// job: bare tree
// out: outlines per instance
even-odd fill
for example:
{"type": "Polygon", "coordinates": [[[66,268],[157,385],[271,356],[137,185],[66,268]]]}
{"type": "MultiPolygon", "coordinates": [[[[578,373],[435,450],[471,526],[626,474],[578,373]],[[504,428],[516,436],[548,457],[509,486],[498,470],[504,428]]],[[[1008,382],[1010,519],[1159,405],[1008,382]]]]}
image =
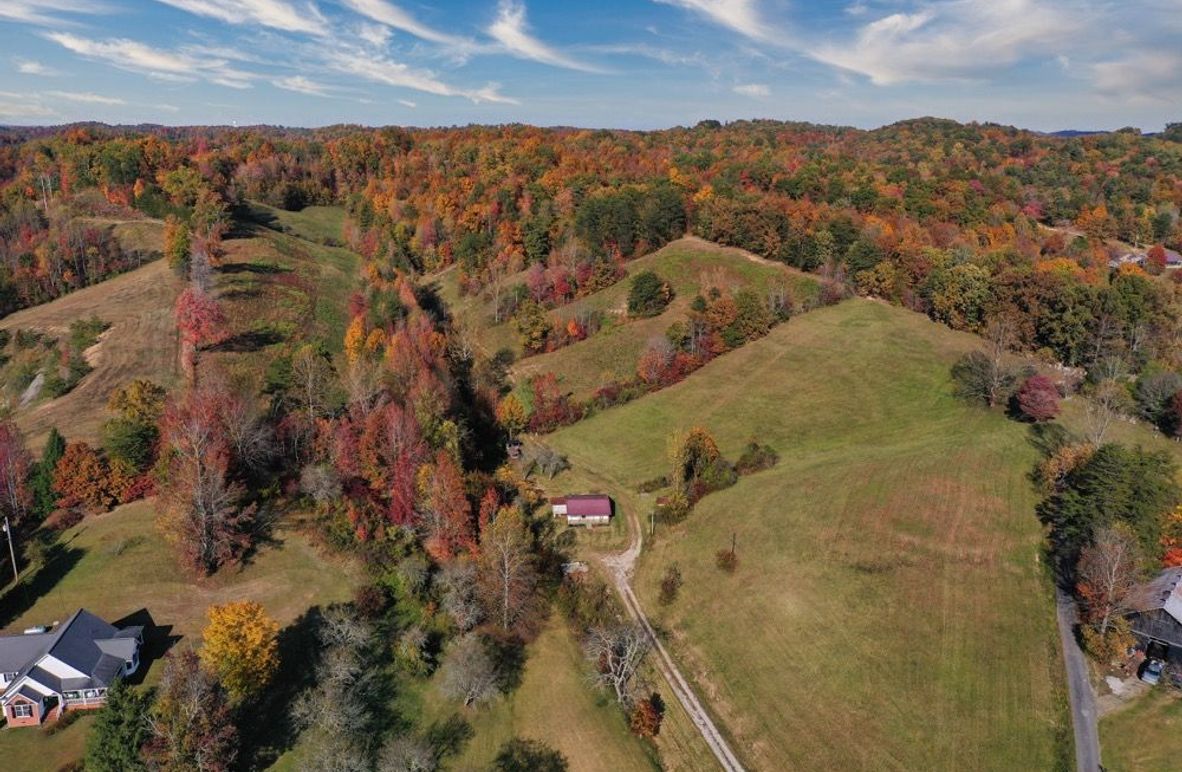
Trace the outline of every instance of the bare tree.
{"type": "Polygon", "coordinates": [[[491,701],[500,693],[497,670],[482,641],[475,633],[467,633],[455,641],[449,649],[441,669],[440,689],[450,698],[461,700],[466,707],[491,701]]]}
{"type": "Polygon", "coordinates": [[[618,702],[626,706],[632,703],[632,683],[651,649],[651,641],[647,633],[639,623],[631,622],[607,627],[596,627],[591,629],[586,645],[587,656],[596,664],[596,682],[612,689],[618,702]]]}
{"type": "Polygon", "coordinates": [[[293,387],[291,394],[297,411],[303,418],[305,436],[310,436],[314,432],[316,419],[326,414],[335,379],[335,373],[327,356],[313,344],[307,344],[299,349],[294,355],[291,362],[293,387]]]}
{"type": "Polygon", "coordinates": [[[376,772],[433,772],[440,767],[431,745],[424,738],[409,735],[394,739],[381,751],[376,772]]]}
{"type": "Polygon", "coordinates": [[[478,595],[477,566],[468,560],[457,560],[446,564],[441,572],[439,582],[442,591],[441,606],[461,632],[467,632],[482,621],[484,614],[478,595]]]}
{"type": "Polygon", "coordinates": [[[1097,384],[1085,402],[1085,431],[1088,441],[1097,447],[1102,444],[1105,435],[1112,422],[1121,414],[1132,409],[1132,401],[1125,387],[1113,379],[1106,379],[1097,384]]]}
{"type": "Polygon", "coordinates": [[[516,508],[502,510],[482,534],[479,573],[481,594],[490,615],[498,621],[502,630],[509,630],[524,617],[531,605],[537,581],[529,537],[520,513],[516,508]]]}
{"type": "Polygon", "coordinates": [[[1106,527],[1098,531],[1092,544],[1082,550],[1077,572],[1078,589],[1084,601],[1087,617],[1102,635],[1107,634],[1111,621],[1130,610],[1128,603],[1131,592],[1138,585],[1138,567],[1141,557],[1136,539],[1128,530],[1120,527],[1106,527]]]}

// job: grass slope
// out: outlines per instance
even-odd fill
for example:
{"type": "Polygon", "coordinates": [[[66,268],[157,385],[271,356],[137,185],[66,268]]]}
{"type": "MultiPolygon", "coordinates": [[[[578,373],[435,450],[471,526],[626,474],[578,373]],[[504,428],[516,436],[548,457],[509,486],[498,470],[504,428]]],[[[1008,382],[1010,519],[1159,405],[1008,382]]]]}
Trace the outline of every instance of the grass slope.
{"type": "Polygon", "coordinates": [[[1036,457],[1019,424],[957,402],[949,393],[948,365],[976,341],[905,311],[866,301],[851,301],[794,319],[765,338],[713,362],[684,382],[551,435],[549,442],[628,506],[645,506],[628,489],[665,471],[665,439],[672,431],[700,423],[710,429],[731,459],[751,436],[775,446],[782,456],[779,465],[704,500],[684,524],[658,533],[639,566],[635,585],[702,695],[720,717],[752,769],[1047,769],[1071,754],[1060,682],[1062,677],[1049,584],[1039,560],[1040,531],[1026,474],[1036,457]],[[685,578],[680,600],[663,609],[654,600],[661,572],[676,561],[685,578]],[[741,568],[731,577],[714,569],[714,552],[729,545],[736,534],[741,568]]]}
{"type": "MultiPolygon", "coordinates": [[[[64,620],[80,606],[112,621],[146,608],[156,625],[172,628],[167,633],[180,638],[178,646],[197,646],[208,605],[246,599],[259,601],[281,624],[288,624],[310,607],[349,599],[358,570],[346,562],[326,559],[306,538],[280,521],[272,543],[263,546],[243,567],[226,569],[210,578],[196,583],[177,569],[172,551],[155,528],[153,503],[143,500],[88,519],[63,534],[61,553],[38,569],[27,571],[20,584],[0,595],[0,618],[9,634],[30,626],[64,620]]],[[[81,756],[85,735],[92,719],[85,718],[51,737],[39,730],[0,731],[0,754],[5,769],[22,770],[55,769],[81,756]]],[[[159,676],[160,663],[155,660],[146,675],[150,683],[159,676]]]]}
{"type": "MultiPolygon", "coordinates": [[[[341,351],[347,322],[347,300],[358,284],[360,256],[340,247],[327,246],[264,226],[249,223],[224,242],[225,255],[215,272],[215,290],[228,320],[229,337],[214,350],[203,354],[244,380],[259,380],[273,358],[288,347],[318,340],[332,351],[341,351]]],[[[334,207],[320,207],[315,219],[289,222],[287,228],[294,233],[302,227],[313,237],[320,220],[343,216],[343,211],[334,207]]],[[[313,215],[285,213],[289,219],[313,215]]]]}
{"type": "Polygon", "coordinates": [[[102,423],[107,417],[105,407],[110,391],[136,378],[148,378],[169,388],[178,380],[177,339],[173,309],[181,284],[160,259],[137,269],[46,303],[11,314],[0,321],[0,329],[39,329],[55,335],[65,335],[71,321],[97,316],[111,325],[88,356],[94,369],[70,392],[55,400],[37,403],[16,413],[17,422],[35,447],[39,447],[51,426],[57,426],[71,438],[97,443],[102,423]]]}
{"type": "MultiPolygon", "coordinates": [[[[801,300],[815,296],[820,285],[810,276],[736,248],[723,247],[695,237],[686,237],[626,264],[627,276],[610,287],[548,312],[552,319],[564,322],[584,311],[598,311],[617,323],[626,312],[631,276],[652,269],[671,284],[677,298],[660,317],[629,322],[605,331],[587,340],[555,352],[522,360],[513,370],[521,380],[536,372],[551,370],[562,375],[570,388],[581,394],[593,391],[601,382],[631,376],[640,353],[651,337],[662,335],[671,322],[682,319],[691,300],[701,289],[704,276],[711,276],[714,282],[734,288],[751,287],[761,292],[774,281],[784,281],[795,290],[801,300]]],[[[483,350],[491,354],[505,347],[519,357],[523,351],[510,321],[495,323],[493,296],[461,297],[455,269],[436,275],[434,286],[460,324],[483,350]]],[[[525,271],[504,280],[505,291],[526,279],[525,271]]]]}

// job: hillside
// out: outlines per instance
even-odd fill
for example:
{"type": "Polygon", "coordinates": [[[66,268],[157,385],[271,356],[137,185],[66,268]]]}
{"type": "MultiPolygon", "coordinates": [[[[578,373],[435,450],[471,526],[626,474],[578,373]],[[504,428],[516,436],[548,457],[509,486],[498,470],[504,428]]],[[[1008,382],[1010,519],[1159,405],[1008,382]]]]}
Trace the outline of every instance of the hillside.
{"type": "Polygon", "coordinates": [[[672,323],[684,320],[693,298],[712,285],[733,290],[750,289],[761,295],[775,283],[789,288],[798,305],[814,302],[821,288],[818,279],[739,249],[723,247],[694,237],[687,237],[671,243],[662,249],[628,264],[628,277],[606,289],[551,312],[552,317],[563,321],[587,312],[602,312],[609,319],[603,330],[587,339],[552,352],[522,359],[511,370],[520,384],[536,373],[555,372],[564,388],[581,398],[588,396],[604,383],[635,377],[637,361],[651,341],[662,337],[672,323]],[[652,318],[625,320],[631,277],[645,271],[653,271],[671,285],[676,296],[663,313],[652,318]]]}
{"type": "Polygon", "coordinates": [[[779,450],[780,464],[703,500],[683,524],[657,528],[654,546],[642,557],[634,585],[701,695],[711,703],[751,768],[1045,769],[1070,756],[1070,730],[1060,691],[1062,666],[1057,652],[1049,581],[1039,562],[1040,528],[1032,512],[1036,498],[1025,477],[1035,457],[1020,425],[959,403],[950,394],[947,365],[975,341],[908,313],[869,301],[853,301],[811,313],[708,365],[678,385],[559,431],[548,440],[574,464],[575,485],[598,482],[645,519],[651,499],[628,492],[665,469],[665,439],[673,430],[705,425],[731,459],[753,436],[779,450]],[[679,601],[664,609],[655,602],[661,573],[675,562],[685,578],[679,601]],[[714,568],[714,552],[728,546],[736,537],[740,569],[731,577],[714,568]]]}

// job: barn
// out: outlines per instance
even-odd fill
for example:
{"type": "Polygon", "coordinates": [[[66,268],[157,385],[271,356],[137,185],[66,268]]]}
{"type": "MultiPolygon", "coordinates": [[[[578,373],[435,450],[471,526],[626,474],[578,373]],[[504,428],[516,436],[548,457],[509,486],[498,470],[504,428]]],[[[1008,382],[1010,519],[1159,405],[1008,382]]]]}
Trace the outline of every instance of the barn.
{"type": "Polygon", "coordinates": [[[1154,645],[1158,651],[1164,650],[1162,657],[1173,664],[1182,664],[1182,567],[1166,568],[1153,580],[1138,587],[1130,594],[1128,601],[1131,611],[1128,616],[1134,634],[1144,646],[1154,645]]]}
{"type": "Polygon", "coordinates": [[[565,517],[568,525],[598,525],[610,523],[613,512],[612,498],[603,494],[580,494],[551,499],[552,515],[558,517],[565,517]]]}

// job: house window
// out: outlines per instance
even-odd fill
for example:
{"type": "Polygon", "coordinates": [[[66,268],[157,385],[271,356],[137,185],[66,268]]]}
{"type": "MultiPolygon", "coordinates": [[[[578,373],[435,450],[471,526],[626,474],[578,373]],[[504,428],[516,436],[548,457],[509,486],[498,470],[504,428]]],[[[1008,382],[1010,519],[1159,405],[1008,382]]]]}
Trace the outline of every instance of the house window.
{"type": "Polygon", "coordinates": [[[100,696],[98,690],[86,690],[84,693],[85,698],[89,699],[96,698],[100,696]]]}
{"type": "Polygon", "coordinates": [[[19,703],[12,706],[13,714],[13,718],[33,718],[33,706],[25,703],[19,703]]]}
{"type": "Polygon", "coordinates": [[[67,691],[63,693],[66,700],[76,700],[81,698],[81,692],[77,691],[67,691]]]}
{"type": "Polygon", "coordinates": [[[9,672],[0,674],[0,681],[7,683],[11,681],[16,678],[17,674],[16,672],[9,672]]]}

